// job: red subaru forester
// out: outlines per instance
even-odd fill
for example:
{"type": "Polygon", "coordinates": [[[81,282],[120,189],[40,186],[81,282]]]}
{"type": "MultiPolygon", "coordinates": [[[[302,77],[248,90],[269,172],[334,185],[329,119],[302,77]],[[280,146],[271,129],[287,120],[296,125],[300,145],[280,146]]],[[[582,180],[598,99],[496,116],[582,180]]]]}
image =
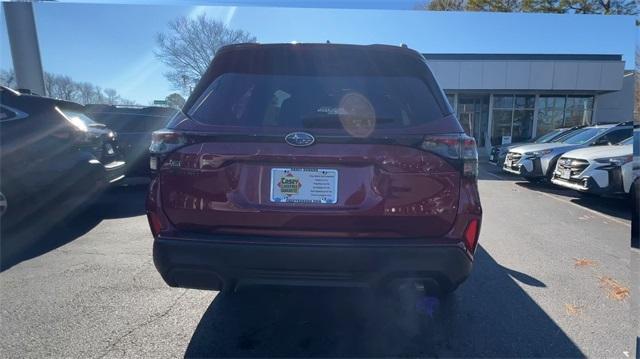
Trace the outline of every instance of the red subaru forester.
{"type": "Polygon", "coordinates": [[[224,47],[219,51],[180,113],[171,120],[167,128],[153,133],[151,165],[156,174],[147,199],[147,213],[154,240],[153,256],[156,267],[169,286],[222,290],[253,284],[385,287],[403,280],[434,287],[441,292],[452,292],[470,273],[482,217],[477,185],[477,149],[474,139],[466,136],[421,54],[404,46],[370,45],[369,46],[328,44],[241,44],[224,47]]]}

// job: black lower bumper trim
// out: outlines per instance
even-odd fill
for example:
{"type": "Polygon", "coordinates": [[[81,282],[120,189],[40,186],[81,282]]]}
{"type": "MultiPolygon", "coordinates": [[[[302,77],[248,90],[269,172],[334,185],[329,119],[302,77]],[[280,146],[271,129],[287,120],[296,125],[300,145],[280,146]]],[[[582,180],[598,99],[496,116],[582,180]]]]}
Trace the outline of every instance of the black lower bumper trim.
{"type": "Polygon", "coordinates": [[[272,241],[262,238],[249,240],[245,237],[222,237],[212,236],[206,239],[195,239],[158,237],[154,242],[154,264],[169,286],[216,290],[222,290],[250,284],[368,287],[375,287],[403,280],[434,281],[445,290],[453,288],[465,280],[471,271],[472,260],[460,245],[427,245],[417,240],[405,241],[397,239],[381,240],[353,239],[323,243],[318,240],[299,239],[294,241],[272,241]]]}

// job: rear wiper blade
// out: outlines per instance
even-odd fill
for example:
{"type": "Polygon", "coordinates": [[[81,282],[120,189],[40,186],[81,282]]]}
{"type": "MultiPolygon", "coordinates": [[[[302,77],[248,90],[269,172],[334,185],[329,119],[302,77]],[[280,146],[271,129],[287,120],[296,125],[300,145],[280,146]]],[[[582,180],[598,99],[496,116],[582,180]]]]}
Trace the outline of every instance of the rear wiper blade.
{"type": "Polygon", "coordinates": [[[98,123],[93,123],[86,125],[89,127],[104,128],[108,127],[104,124],[98,123]]]}

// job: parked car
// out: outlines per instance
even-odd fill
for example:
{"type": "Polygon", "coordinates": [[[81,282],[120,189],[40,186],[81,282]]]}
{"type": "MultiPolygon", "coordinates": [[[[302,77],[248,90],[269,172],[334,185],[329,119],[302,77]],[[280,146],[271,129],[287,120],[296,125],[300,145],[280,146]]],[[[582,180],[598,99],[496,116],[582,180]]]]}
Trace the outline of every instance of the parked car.
{"type": "Polygon", "coordinates": [[[126,169],[126,175],[130,177],[137,176],[150,176],[149,163],[149,146],[151,142],[151,133],[156,130],[163,128],[168,122],[178,111],[173,108],[168,107],[148,106],[149,107],[137,106],[101,105],[86,105],[87,113],[99,122],[105,124],[117,132],[121,150],[127,164],[126,169]]]}
{"type": "Polygon", "coordinates": [[[629,195],[633,190],[633,184],[637,179],[637,175],[633,171],[633,149],[634,137],[638,140],[640,132],[636,128],[633,136],[616,145],[596,147],[591,147],[570,151],[561,156],[557,164],[551,180],[554,184],[586,193],[611,196],[622,195],[629,195]]]}
{"type": "Polygon", "coordinates": [[[557,162],[561,155],[569,151],[590,146],[602,146],[615,144],[631,136],[633,129],[632,121],[624,123],[592,126],[582,128],[575,131],[560,142],[553,142],[542,144],[525,145],[511,149],[506,156],[503,168],[504,171],[519,175],[528,180],[534,182],[551,179],[557,162]]]}
{"type": "Polygon", "coordinates": [[[493,163],[500,168],[503,166],[506,156],[510,149],[528,144],[537,144],[553,142],[560,142],[563,138],[567,137],[572,133],[578,129],[585,126],[575,126],[577,127],[555,129],[537,138],[530,142],[525,142],[506,144],[495,146],[492,147],[489,158],[489,162],[493,163]]]}
{"type": "Polygon", "coordinates": [[[0,181],[0,189],[4,203],[3,228],[7,229],[25,220],[39,209],[62,202],[70,197],[82,200],[90,200],[109,185],[118,181],[124,177],[124,163],[121,159],[118,150],[117,135],[102,124],[97,123],[85,114],[83,106],[76,103],[28,94],[23,94],[6,87],[0,87],[0,181]]]}
{"type": "Polygon", "coordinates": [[[477,182],[477,148],[473,138],[466,136],[421,54],[405,47],[377,45],[299,44],[242,44],[222,47],[179,115],[163,130],[153,133],[151,162],[158,174],[151,183],[146,207],[154,241],[154,263],[164,279],[170,286],[223,290],[251,284],[388,287],[403,282],[419,282],[442,293],[452,291],[470,274],[482,218],[477,182]]]}

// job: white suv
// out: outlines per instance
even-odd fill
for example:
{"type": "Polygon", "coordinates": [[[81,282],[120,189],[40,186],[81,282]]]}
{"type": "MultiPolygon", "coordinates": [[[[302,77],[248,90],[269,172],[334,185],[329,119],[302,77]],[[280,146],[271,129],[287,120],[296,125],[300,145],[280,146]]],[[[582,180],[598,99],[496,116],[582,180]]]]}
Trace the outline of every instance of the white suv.
{"type": "Polygon", "coordinates": [[[557,185],[583,192],[606,195],[617,195],[630,193],[634,179],[633,170],[633,136],[614,146],[590,147],[576,150],[565,153],[557,162],[551,181],[557,185]]]}
{"type": "Polygon", "coordinates": [[[526,145],[510,149],[505,159],[503,166],[504,171],[519,175],[532,182],[547,179],[551,179],[558,159],[565,153],[576,149],[599,146],[600,147],[616,144],[623,140],[632,136],[633,125],[630,121],[625,123],[602,125],[581,128],[575,131],[560,142],[554,142],[539,144],[534,144],[526,145]]]}

